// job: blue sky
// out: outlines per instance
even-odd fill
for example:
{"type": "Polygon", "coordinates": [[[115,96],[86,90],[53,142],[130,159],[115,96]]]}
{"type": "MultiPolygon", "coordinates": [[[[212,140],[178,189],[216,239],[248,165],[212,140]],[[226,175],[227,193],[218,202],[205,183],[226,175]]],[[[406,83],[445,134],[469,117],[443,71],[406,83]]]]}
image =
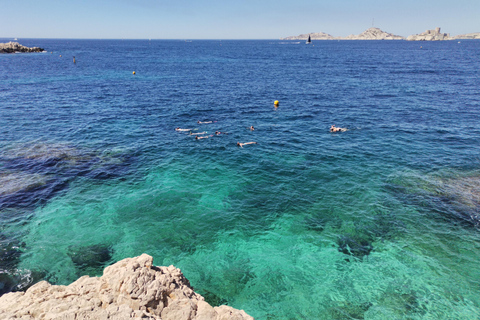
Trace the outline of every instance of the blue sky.
{"type": "Polygon", "coordinates": [[[239,0],[235,1],[223,0],[169,0],[77,0],[0,0],[0,10],[2,22],[0,29],[0,38],[78,38],[153,39],[271,39],[311,32],[324,32],[337,36],[346,36],[350,34],[359,34],[373,25],[385,31],[404,36],[420,33],[426,30],[441,27],[442,31],[455,35],[473,32],[480,32],[480,0],[436,0],[407,0],[403,1],[385,0],[255,0],[239,0]]]}

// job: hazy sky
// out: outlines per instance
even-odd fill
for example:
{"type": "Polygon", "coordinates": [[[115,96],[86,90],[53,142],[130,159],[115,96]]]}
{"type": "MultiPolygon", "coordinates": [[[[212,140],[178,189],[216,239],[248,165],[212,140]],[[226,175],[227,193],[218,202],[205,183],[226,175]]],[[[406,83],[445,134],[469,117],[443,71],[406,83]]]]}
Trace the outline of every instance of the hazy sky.
{"type": "Polygon", "coordinates": [[[0,38],[97,38],[136,39],[271,39],[311,32],[325,32],[337,37],[360,33],[373,25],[388,32],[404,36],[420,33],[426,30],[441,27],[442,31],[455,35],[473,32],[480,32],[480,0],[402,0],[251,0],[195,0],[77,0],[0,0],[0,11],[1,17],[0,38]]]}

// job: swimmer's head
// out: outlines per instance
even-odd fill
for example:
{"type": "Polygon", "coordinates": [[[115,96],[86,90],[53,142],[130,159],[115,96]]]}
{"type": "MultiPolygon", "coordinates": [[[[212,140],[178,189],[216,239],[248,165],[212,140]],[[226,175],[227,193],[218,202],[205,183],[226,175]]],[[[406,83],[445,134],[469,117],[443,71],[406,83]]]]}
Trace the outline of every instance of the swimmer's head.
{"type": "Polygon", "coordinates": [[[241,146],[240,142],[237,142],[237,146],[241,146]]]}

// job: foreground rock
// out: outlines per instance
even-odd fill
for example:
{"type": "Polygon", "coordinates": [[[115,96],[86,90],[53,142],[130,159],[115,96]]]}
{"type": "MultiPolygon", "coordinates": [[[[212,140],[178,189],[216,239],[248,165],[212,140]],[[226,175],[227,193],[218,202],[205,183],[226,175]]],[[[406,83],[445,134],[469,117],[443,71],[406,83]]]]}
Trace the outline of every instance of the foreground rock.
{"type": "Polygon", "coordinates": [[[42,52],[46,51],[42,48],[36,47],[29,48],[21,45],[17,42],[10,42],[6,43],[0,43],[0,53],[6,53],[27,52],[42,52]]]}
{"type": "Polygon", "coordinates": [[[407,37],[407,40],[412,41],[437,41],[446,40],[450,40],[454,39],[450,37],[450,34],[446,33],[441,33],[440,31],[441,27],[438,27],[432,30],[427,30],[424,32],[420,34],[415,35],[411,35],[407,37]]]}
{"type": "Polygon", "coordinates": [[[125,259],[105,269],[102,277],[95,277],[83,276],[73,283],[67,286],[52,285],[45,281],[39,282],[25,292],[8,293],[0,297],[0,313],[3,319],[117,319],[194,320],[254,319],[242,310],[238,310],[228,306],[213,307],[208,304],[201,295],[195,293],[181,271],[173,266],[167,267],[152,267],[153,258],[145,254],[138,257],[125,259]]]}

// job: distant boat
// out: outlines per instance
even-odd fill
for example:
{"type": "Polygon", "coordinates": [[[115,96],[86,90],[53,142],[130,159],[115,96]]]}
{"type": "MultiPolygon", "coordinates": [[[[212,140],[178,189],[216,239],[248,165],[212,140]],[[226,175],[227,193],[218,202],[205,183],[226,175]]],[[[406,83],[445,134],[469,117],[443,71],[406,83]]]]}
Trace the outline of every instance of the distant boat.
{"type": "Polygon", "coordinates": [[[16,41],[19,39],[15,38],[12,40],[16,41]]]}
{"type": "Polygon", "coordinates": [[[307,41],[306,40],[306,44],[311,44],[311,38],[309,34],[307,41]]]}

